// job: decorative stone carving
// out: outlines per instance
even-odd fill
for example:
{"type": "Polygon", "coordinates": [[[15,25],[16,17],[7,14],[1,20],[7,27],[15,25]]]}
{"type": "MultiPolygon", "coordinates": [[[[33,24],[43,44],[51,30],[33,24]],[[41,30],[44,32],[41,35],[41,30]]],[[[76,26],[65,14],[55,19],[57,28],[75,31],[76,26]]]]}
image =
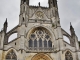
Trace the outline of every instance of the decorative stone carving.
{"type": "Polygon", "coordinates": [[[38,19],[42,19],[44,16],[44,14],[40,11],[39,10],[36,14],[36,16],[38,19]]]}

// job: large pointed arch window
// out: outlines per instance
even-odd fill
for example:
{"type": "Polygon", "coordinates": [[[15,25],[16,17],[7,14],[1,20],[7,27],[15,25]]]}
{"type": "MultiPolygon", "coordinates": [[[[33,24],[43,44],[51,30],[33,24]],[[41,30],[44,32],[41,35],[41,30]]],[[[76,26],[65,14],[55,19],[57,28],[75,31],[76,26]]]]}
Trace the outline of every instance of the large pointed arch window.
{"type": "Polygon", "coordinates": [[[11,50],[6,56],[6,60],[17,60],[17,57],[13,50],[11,50]]]}
{"type": "Polygon", "coordinates": [[[34,29],[30,35],[29,40],[30,43],[28,44],[32,46],[28,46],[31,47],[34,49],[42,50],[43,48],[45,51],[45,47],[46,49],[51,48],[52,48],[52,43],[50,34],[45,28],[39,27],[35,29],[34,29]],[[30,40],[31,38],[32,40],[30,40]],[[33,44],[33,46],[31,45],[33,44]],[[32,42],[33,40],[33,43],[32,42]]]}
{"type": "Polygon", "coordinates": [[[65,60],[73,60],[73,58],[71,52],[67,51],[65,54],[65,60]]]}

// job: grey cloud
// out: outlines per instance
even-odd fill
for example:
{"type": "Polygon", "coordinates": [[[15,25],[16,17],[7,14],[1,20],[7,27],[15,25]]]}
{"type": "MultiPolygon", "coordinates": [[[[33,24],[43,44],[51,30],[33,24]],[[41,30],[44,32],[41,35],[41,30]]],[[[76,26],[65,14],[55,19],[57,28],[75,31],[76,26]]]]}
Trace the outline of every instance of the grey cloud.
{"type": "Polygon", "coordinates": [[[69,28],[70,24],[68,23],[72,22],[72,24],[76,33],[76,34],[79,38],[80,40],[80,32],[79,34],[80,27],[79,26],[80,22],[79,18],[80,20],[80,11],[79,13],[80,9],[80,0],[58,0],[58,5],[60,18],[62,28],[64,29],[69,33],[70,33],[69,30],[69,28]]]}
{"type": "MultiPolygon", "coordinates": [[[[80,40],[80,35],[79,30],[80,32],[80,25],[79,27],[80,21],[80,11],[79,13],[80,9],[80,0],[58,0],[58,4],[59,12],[60,19],[62,28],[68,32],[69,33],[70,33],[69,30],[70,22],[72,22],[72,24],[75,30],[76,34],[79,38],[80,40]]],[[[19,18],[20,4],[20,0],[0,0],[0,29],[2,29],[3,25],[4,22],[7,17],[8,19],[8,24],[9,22],[8,27],[8,31],[18,24],[19,22],[19,18]]],[[[38,2],[41,2],[41,6],[48,6],[47,2],[48,4],[48,0],[30,0],[30,5],[38,5],[38,2]]]]}

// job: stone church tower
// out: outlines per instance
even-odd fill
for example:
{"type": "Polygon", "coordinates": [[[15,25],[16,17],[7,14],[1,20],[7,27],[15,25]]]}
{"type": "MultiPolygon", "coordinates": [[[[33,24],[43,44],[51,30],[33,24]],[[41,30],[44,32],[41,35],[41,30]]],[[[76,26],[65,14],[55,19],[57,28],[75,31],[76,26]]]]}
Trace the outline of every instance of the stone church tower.
{"type": "Polygon", "coordinates": [[[70,29],[71,35],[69,35],[66,31],[61,28],[59,16],[57,2],[57,0],[48,0],[49,7],[44,7],[40,6],[40,4],[39,2],[39,6],[30,6],[29,4],[29,0],[21,0],[20,8],[19,23],[18,25],[8,32],[5,31],[7,31],[7,27],[8,23],[6,18],[6,20],[3,27],[3,30],[1,30],[0,35],[0,60],[80,60],[80,49],[77,36],[76,35],[73,27],[70,23],[70,29]],[[9,37],[13,34],[15,34],[13,33],[17,33],[17,38],[9,42],[8,43],[9,37]],[[65,36],[70,40],[70,44],[66,42],[63,38],[63,36],[65,36]]]}

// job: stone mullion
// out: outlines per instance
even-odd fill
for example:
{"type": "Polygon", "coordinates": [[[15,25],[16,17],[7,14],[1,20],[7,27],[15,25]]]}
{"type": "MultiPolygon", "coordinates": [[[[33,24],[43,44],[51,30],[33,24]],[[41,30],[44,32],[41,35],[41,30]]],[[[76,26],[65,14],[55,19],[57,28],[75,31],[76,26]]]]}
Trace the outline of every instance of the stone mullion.
{"type": "Polygon", "coordinates": [[[32,47],[34,50],[34,39],[33,42],[33,47],[32,47]]]}

